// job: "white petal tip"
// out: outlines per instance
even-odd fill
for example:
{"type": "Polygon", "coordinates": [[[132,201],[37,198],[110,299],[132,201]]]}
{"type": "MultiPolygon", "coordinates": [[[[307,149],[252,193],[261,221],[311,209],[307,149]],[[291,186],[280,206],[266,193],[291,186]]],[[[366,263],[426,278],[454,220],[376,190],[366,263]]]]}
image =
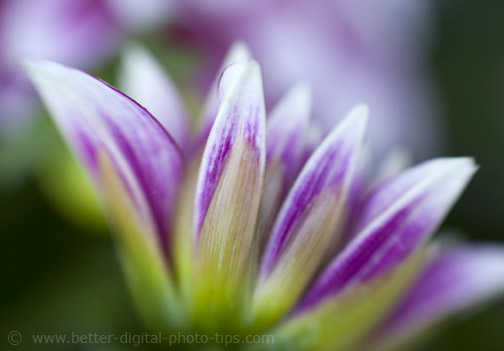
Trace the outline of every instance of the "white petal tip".
{"type": "Polygon", "coordinates": [[[67,92],[66,86],[68,81],[73,80],[68,77],[80,77],[85,74],[85,73],[78,70],[52,61],[44,60],[25,60],[23,63],[28,75],[40,92],[42,92],[50,86],[53,88],[58,87],[64,90],[62,92],[67,92]]]}
{"type": "Polygon", "coordinates": [[[448,169],[459,176],[463,176],[468,177],[472,176],[479,168],[479,166],[472,157],[452,157],[443,159],[446,163],[448,169]]]}
{"type": "Polygon", "coordinates": [[[364,104],[360,104],[355,106],[333,130],[333,134],[338,135],[343,131],[348,134],[348,138],[362,138],[364,135],[367,127],[369,116],[370,108],[364,104]]]}
{"type": "Polygon", "coordinates": [[[50,72],[53,68],[58,66],[61,67],[65,67],[61,65],[50,61],[42,60],[35,60],[29,59],[27,60],[23,60],[22,62],[22,66],[24,66],[27,72],[31,75],[40,75],[41,73],[50,72]]]}
{"type": "Polygon", "coordinates": [[[234,42],[229,50],[228,58],[229,57],[234,62],[246,60],[251,58],[252,57],[251,52],[249,48],[245,43],[245,42],[240,40],[234,42]]]}
{"type": "Polygon", "coordinates": [[[364,103],[360,103],[353,107],[348,114],[348,118],[351,119],[356,120],[356,122],[366,124],[369,118],[370,113],[370,109],[369,105],[364,103]]]}
{"type": "Polygon", "coordinates": [[[300,110],[307,112],[298,115],[303,116],[306,118],[310,117],[309,116],[309,111],[311,110],[312,102],[312,91],[310,87],[307,83],[299,83],[292,88],[288,93],[288,98],[289,102],[293,105],[293,110],[300,110]]]}
{"type": "Polygon", "coordinates": [[[135,42],[127,42],[123,47],[121,51],[121,69],[124,70],[130,65],[133,65],[139,62],[143,62],[151,58],[149,53],[147,49],[140,44],[135,42]]]}
{"type": "Polygon", "coordinates": [[[226,95],[232,94],[236,88],[238,89],[248,81],[253,79],[257,79],[258,86],[262,86],[261,71],[259,64],[253,60],[243,61],[234,63],[230,65],[225,69],[220,78],[218,84],[218,90],[221,94],[227,91],[226,95]]]}

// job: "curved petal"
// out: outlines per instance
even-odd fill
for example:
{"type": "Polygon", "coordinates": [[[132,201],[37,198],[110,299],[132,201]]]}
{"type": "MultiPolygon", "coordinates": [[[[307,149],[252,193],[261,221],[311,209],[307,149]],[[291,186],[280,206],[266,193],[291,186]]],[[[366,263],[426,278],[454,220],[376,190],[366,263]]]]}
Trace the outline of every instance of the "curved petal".
{"type": "Polygon", "coordinates": [[[198,129],[193,139],[189,148],[189,155],[195,155],[198,151],[204,147],[217,115],[219,106],[218,85],[219,80],[225,68],[234,63],[249,61],[252,57],[248,48],[244,43],[238,41],[233,44],[226,55],[222,64],[218,71],[216,76],[210,88],[200,117],[198,129]]]}
{"type": "Polygon", "coordinates": [[[98,153],[103,150],[109,155],[119,174],[125,183],[137,211],[141,216],[144,226],[155,228],[151,231],[157,234],[157,238],[149,238],[165,249],[170,235],[171,217],[174,208],[183,167],[181,155],[175,143],[163,127],[143,108],[125,95],[103,82],[81,71],[50,62],[38,61],[27,64],[30,75],[36,87],[65,138],[82,161],[99,187],[102,182],[102,176],[98,162],[98,153]]]}
{"type": "Polygon", "coordinates": [[[171,327],[185,328],[187,321],[180,304],[174,283],[165,260],[157,246],[150,241],[144,239],[147,233],[151,228],[145,226],[134,205],[126,187],[108,153],[101,149],[98,154],[98,161],[102,179],[102,199],[118,238],[118,251],[120,255],[122,265],[132,296],[145,320],[153,330],[166,330],[171,327]]]}
{"type": "Polygon", "coordinates": [[[378,333],[378,345],[385,346],[384,349],[388,349],[392,346],[403,345],[419,336],[433,326],[446,318],[504,293],[504,246],[481,245],[479,246],[467,246],[452,248],[441,253],[424,271],[391,316],[378,333]]]}
{"type": "Polygon", "coordinates": [[[259,65],[254,61],[232,64],[224,72],[219,82],[220,104],[217,116],[204,151],[199,173],[196,194],[194,228],[196,236],[194,269],[195,273],[196,311],[199,315],[197,322],[205,323],[214,328],[219,326],[219,319],[225,318],[227,323],[232,323],[229,313],[234,316],[241,317],[240,304],[242,293],[248,290],[252,263],[255,262],[256,247],[256,225],[263,183],[266,154],[265,149],[265,111],[261,77],[259,65]]]}
{"type": "Polygon", "coordinates": [[[259,224],[262,242],[267,239],[275,218],[282,203],[300,168],[305,150],[305,136],[309,121],[309,115],[311,107],[311,92],[307,86],[301,84],[292,88],[279,102],[271,112],[267,120],[266,129],[266,167],[264,184],[265,190],[262,197],[259,224]]]}
{"type": "Polygon", "coordinates": [[[403,265],[396,267],[390,272],[368,282],[355,284],[341,294],[325,301],[307,313],[292,316],[279,326],[273,333],[275,337],[275,349],[288,350],[364,350],[361,344],[367,335],[383,321],[394,306],[397,300],[408,288],[426,262],[432,255],[430,248],[423,248],[406,259],[403,265]]]}
{"type": "Polygon", "coordinates": [[[369,164],[369,153],[365,145],[364,149],[358,162],[357,169],[350,188],[346,205],[345,214],[345,224],[342,233],[342,239],[339,245],[334,248],[329,256],[327,263],[350,241],[351,241],[356,234],[355,230],[365,199],[368,188],[370,175],[369,164]]]}
{"type": "Polygon", "coordinates": [[[119,77],[119,86],[124,92],[137,101],[149,111],[163,126],[167,130],[177,143],[181,147],[185,146],[189,131],[190,121],[182,99],[178,92],[176,87],[166,72],[151,54],[141,47],[134,45],[130,45],[125,51],[122,58],[122,68],[119,77]]]}
{"type": "Polygon", "coordinates": [[[473,160],[469,158],[449,158],[429,161],[401,173],[382,186],[373,193],[364,205],[362,220],[359,233],[342,252],[333,261],[317,280],[298,307],[298,312],[317,305],[323,300],[340,292],[351,283],[368,280],[398,265],[424,242],[440,223],[461,193],[476,170],[473,160]]]}
{"type": "Polygon", "coordinates": [[[319,266],[338,227],[341,223],[341,216],[351,181],[355,170],[360,148],[362,144],[368,115],[368,108],[362,105],[353,109],[342,123],[329,134],[309,160],[298,177],[281,209],[275,224],[262,261],[259,280],[254,296],[255,315],[261,319],[260,323],[270,324],[283,315],[295,302],[306,286],[319,266]]]}

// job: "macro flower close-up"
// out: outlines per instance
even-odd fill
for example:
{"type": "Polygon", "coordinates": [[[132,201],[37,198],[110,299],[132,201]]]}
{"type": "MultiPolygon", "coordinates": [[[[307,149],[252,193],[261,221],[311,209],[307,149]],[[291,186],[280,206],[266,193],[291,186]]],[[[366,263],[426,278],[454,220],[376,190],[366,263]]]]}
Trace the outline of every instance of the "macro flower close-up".
{"type": "MultiPolygon", "coordinates": [[[[131,350],[342,351],[501,350],[504,338],[500,331],[504,318],[504,245],[500,177],[504,172],[498,151],[503,133],[500,99],[492,100],[504,87],[496,60],[466,68],[463,54],[483,37],[480,33],[461,44],[452,34],[465,29],[459,18],[479,18],[461,5],[405,4],[391,0],[379,5],[363,0],[351,4],[336,0],[313,4],[307,1],[189,1],[47,0],[0,1],[0,186],[1,264],[6,287],[0,296],[0,334],[8,350],[131,350]]],[[[481,58],[498,54],[481,39],[481,58]]]]}
{"type": "MultiPolygon", "coordinates": [[[[58,127],[90,175],[103,208],[113,228],[123,268],[140,312],[151,329],[201,335],[207,342],[202,347],[228,348],[226,336],[256,337],[243,349],[328,350],[382,347],[395,332],[395,341],[407,342],[418,321],[443,311],[416,311],[418,289],[413,286],[422,273],[428,274],[422,279],[453,279],[449,272],[428,269],[455,250],[428,240],[478,169],[471,157],[437,158],[403,170],[403,163],[375,175],[366,164],[365,135],[372,108],[359,104],[319,142],[309,134],[311,94],[307,85],[295,85],[266,116],[260,66],[241,42],[232,47],[210,91],[199,124],[193,128],[174,85],[153,58],[139,46],[126,51],[120,80],[131,96],[84,72],[47,61],[26,62],[29,74],[58,127]],[[215,333],[224,333],[224,342],[211,338],[215,333]],[[399,306],[406,295],[405,306],[399,306]]],[[[504,288],[504,248],[488,249],[493,255],[480,257],[482,248],[467,249],[466,255],[487,272],[481,282],[489,295],[504,288]]],[[[483,293],[467,285],[464,300],[483,293]]],[[[448,287],[440,285],[432,298],[440,300],[448,287]]],[[[456,267],[467,275],[474,274],[472,265],[456,267]]]]}

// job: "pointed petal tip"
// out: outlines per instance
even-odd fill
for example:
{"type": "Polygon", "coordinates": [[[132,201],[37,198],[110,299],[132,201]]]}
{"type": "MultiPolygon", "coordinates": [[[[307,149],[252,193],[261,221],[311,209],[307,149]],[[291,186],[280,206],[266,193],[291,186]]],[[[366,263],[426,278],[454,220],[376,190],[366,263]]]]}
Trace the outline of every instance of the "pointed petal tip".
{"type": "Polygon", "coordinates": [[[326,138],[327,142],[331,142],[335,138],[339,138],[340,133],[344,133],[347,135],[346,138],[348,140],[358,141],[361,145],[365,134],[367,127],[369,116],[369,107],[363,104],[359,104],[352,109],[343,119],[339,124],[337,124],[326,138]]]}
{"type": "Polygon", "coordinates": [[[233,63],[247,61],[253,57],[247,45],[242,41],[236,41],[231,46],[225,56],[222,63],[219,68],[209,90],[200,119],[200,121],[196,135],[193,139],[189,148],[191,150],[189,154],[195,154],[197,150],[201,150],[207,139],[216,117],[219,103],[219,85],[225,69],[233,63]]]}
{"type": "Polygon", "coordinates": [[[467,157],[454,157],[452,161],[457,162],[457,165],[462,168],[475,172],[479,169],[480,165],[478,165],[473,157],[469,157],[465,156],[467,157]]]}
{"type": "Polygon", "coordinates": [[[313,96],[312,91],[309,85],[305,82],[301,82],[293,86],[286,94],[284,98],[286,102],[290,105],[290,109],[293,111],[298,111],[298,113],[292,113],[292,119],[296,118],[308,121],[310,117],[310,112],[312,108],[312,104],[313,96]]]}
{"type": "Polygon", "coordinates": [[[271,138],[270,142],[275,143],[281,136],[285,136],[292,128],[300,129],[304,132],[306,129],[310,116],[312,105],[312,91],[306,83],[298,83],[289,89],[273,108],[268,115],[268,128],[270,132],[269,138],[271,138]]]}
{"type": "Polygon", "coordinates": [[[245,41],[241,40],[240,40],[233,42],[229,50],[229,52],[228,57],[232,59],[244,60],[244,59],[252,57],[251,52],[245,41]]]}
{"type": "Polygon", "coordinates": [[[150,59],[151,53],[143,45],[135,41],[131,41],[124,44],[121,49],[120,54],[120,66],[119,68],[121,73],[127,72],[128,68],[138,62],[142,62],[150,59]]]}
{"type": "Polygon", "coordinates": [[[355,105],[352,110],[356,111],[360,111],[364,113],[369,114],[371,109],[369,104],[364,102],[360,102],[355,105]]]}
{"type": "Polygon", "coordinates": [[[307,105],[311,107],[313,95],[312,89],[308,83],[306,82],[302,82],[298,83],[292,87],[289,93],[291,94],[293,101],[295,101],[299,102],[299,104],[303,105],[307,105]]]}
{"type": "Polygon", "coordinates": [[[243,84],[243,80],[247,77],[256,77],[261,78],[261,70],[259,64],[255,60],[249,59],[248,60],[235,62],[227,66],[222,73],[219,79],[217,86],[218,91],[220,92],[225,89],[231,91],[229,83],[234,83],[233,87],[239,87],[240,84],[243,84]]]}
{"type": "Polygon", "coordinates": [[[217,87],[217,91],[220,91],[220,87],[222,80],[224,76],[239,75],[245,73],[248,69],[259,65],[252,58],[251,54],[249,49],[245,43],[241,41],[237,41],[232,44],[226,56],[218,73],[217,80],[213,85],[217,87]]]}
{"type": "Polygon", "coordinates": [[[138,43],[132,41],[125,44],[122,50],[121,60],[119,70],[118,84],[120,89],[143,106],[155,117],[174,139],[178,145],[184,148],[188,138],[190,130],[190,119],[183,100],[175,84],[161,62],[156,57],[149,49],[138,43]]]}
{"type": "Polygon", "coordinates": [[[360,103],[351,109],[346,118],[347,119],[353,121],[356,126],[360,126],[364,129],[366,127],[368,122],[370,113],[370,109],[369,105],[364,103],[360,103]]]}
{"type": "Polygon", "coordinates": [[[55,68],[59,68],[70,69],[70,68],[61,64],[52,61],[46,60],[30,59],[26,59],[21,62],[22,66],[24,67],[28,74],[30,78],[39,77],[52,72],[55,68]]]}
{"type": "MultiPolygon", "coordinates": [[[[442,168],[454,179],[458,179],[465,183],[462,187],[463,189],[465,186],[480,167],[475,161],[473,157],[448,157],[444,158],[438,158],[437,161],[440,162],[440,167],[442,163],[442,168]]],[[[435,162],[437,160],[432,160],[435,162]]]]}
{"type": "Polygon", "coordinates": [[[123,45],[121,51],[123,58],[126,56],[127,57],[129,53],[134,53],[141,52],[144,50],[142,46],[138,43],[134,41],[129,41],[123,45]]]}

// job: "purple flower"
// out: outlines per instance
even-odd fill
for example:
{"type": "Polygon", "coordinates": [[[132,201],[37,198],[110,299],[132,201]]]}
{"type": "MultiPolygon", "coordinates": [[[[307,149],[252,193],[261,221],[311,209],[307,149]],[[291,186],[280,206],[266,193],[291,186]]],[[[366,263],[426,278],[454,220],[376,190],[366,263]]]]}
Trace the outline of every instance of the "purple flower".
{"type": "Polygon", "coordinates": [[[304,84],[293,87],[267,115],[264,100],[261,69],[243,44],[236,44],[227,56],[196,125],[192,124],[172,82],[155,60],[139,46],[127,49],[122,72],[122,85],[132,97],[79,70],[46,61],[33,61],[27,65],[31,77],[61,132],[90,175],[115,233],[125,271],[141,312],[153,328],[191,333],[269,334],[274,342],[254,345],[253,349],[295,350],[350,349],[399,341],[406,342],[440,318],[500,293],[504,288],[504,250],[498,247],[467,249],[454,253],[433,250],[430,239],[477,169],[472,158],[438,158],[401,171],[389,167],[373,180],[362,165],[365,134],[370,111],[366,105],[357,105],[320,143],[315,142],[310,127],[311,90],[304,84]]]}
{"type": "Polygon", "coordinates": [[[88,67],[101,61],[112,53],[117,44],[118,32],[108,15],[103,1],[81,1],[47,0],[43,1],[31,0],[7,0],[0,3],[0,130],[8,131],[12,127],[23,124],[22,118],[30,117],[33,112],[34,104],[33,93],[20,65],[20,60],[24,58],[43,59],[50,59],[80,67],[84,66],[88,67]]]}
{"type": "Polygon", "coordinates": [[[150,29],[164,21],[173,11],[173,3],[169,1],[151,0],[139,1],[97,0],[5,0],[0,3],[0,135],[10,132],[17,127],[23,127],[34,113],[36,105],[33,92],[20,64],[21,59],[47,59],[82,68],[91,68],[101,64],[116,53],[120,43],[126,35],[150,29]]]}

